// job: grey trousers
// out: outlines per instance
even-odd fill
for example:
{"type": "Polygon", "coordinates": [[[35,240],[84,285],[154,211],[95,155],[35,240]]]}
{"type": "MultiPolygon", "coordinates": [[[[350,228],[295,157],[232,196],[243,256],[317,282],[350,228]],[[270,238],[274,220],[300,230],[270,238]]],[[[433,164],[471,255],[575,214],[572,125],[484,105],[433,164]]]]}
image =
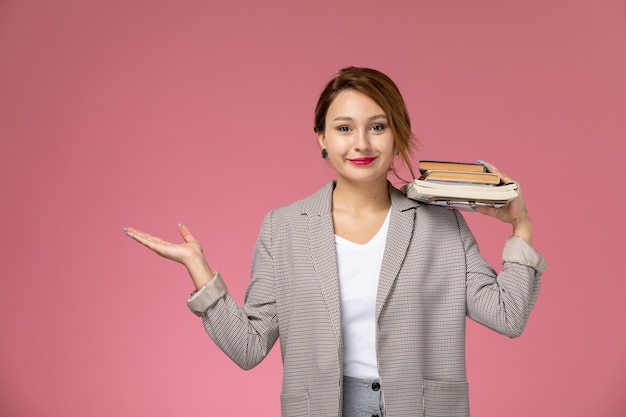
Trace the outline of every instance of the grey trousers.
{"type": "Polygon", "coordinates": [[[379,380],[370,380],[344,376],[343,381],[343,408],[342,417],[385,417],[384,406],[384,401],[381,386],[379,380]]]}

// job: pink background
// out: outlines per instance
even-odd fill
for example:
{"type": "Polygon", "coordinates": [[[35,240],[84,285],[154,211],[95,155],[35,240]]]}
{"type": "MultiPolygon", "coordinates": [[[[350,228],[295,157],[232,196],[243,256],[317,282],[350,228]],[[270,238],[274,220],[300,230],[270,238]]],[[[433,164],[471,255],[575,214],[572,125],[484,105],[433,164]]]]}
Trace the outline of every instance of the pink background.
{"type": "MultiPolygon", "coordinates": [[[[122,226],[130,225],[177,240],[176,223],[184,220],[203,243],[210,264],[222,272],[234,297],[242,302],[249,275],[251,251],[265,211],[305,196],[331,179],[332,170],[321,159],[312,129],[313,106],[324,84],[341,66],[372,66],[389,74],[403,90],[422,147],[415,159],[489,160],[523,184],[536,228],[536,246],[550,262],[540,296],[524,336],[513,341],[470,322],[468,329],[468,367],[472,413],[476,416],[626,416],[626,365],[623,195],[621,143],[626,137],[626,1],[312,1],[211,2],[207,1],[34,1],[1,0],[0,5],[0,173],[2,240],[0,251],[0,416],[278,416],[281,370],[278,348],[253,371],[242,372],[216,348],[184,303],[192,287],[183,267],[158,258],[123,235],[122,226]]],[[[468,213],[467,217],[487,258],[497,266],[509,226],[468,213]]]]}

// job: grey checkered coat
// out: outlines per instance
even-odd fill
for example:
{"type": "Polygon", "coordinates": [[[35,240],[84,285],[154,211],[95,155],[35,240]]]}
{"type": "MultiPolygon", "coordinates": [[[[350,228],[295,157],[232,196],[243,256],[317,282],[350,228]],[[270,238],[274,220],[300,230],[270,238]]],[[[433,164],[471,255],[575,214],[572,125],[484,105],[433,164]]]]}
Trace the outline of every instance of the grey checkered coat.
{"type": "MultiPolygon", "coordinates": [[[[520,238],[510,238],[505,245],[502,271],[497,275],[481,256],[475,240],[461,215],[456,211],[421,204],[408,199],[398,190],[390,186],[392,209],[386,247],[382,264],[376,304],[376,340],[378,364],[387,417],[432,416],[469,416],[469,408],[465,361],[465,321],[467,316],[507,336],[516,337],[522,333],[539,290],[539,277],[545,268],[544,259],[520,238]]],[[[284,368],[281,401],[283,417],[310,416],[341,416],[342,390],[342,337],[339,286],[331,210],[332,182],[309,197],[267,213],[254,251],[252,275],[244,306],[239,306],[228,293],[219,274],[188,301],[189,307],[201,317],[208,334],[229,357],[245,370],[262,361],[279,337],[284,368]]]]}

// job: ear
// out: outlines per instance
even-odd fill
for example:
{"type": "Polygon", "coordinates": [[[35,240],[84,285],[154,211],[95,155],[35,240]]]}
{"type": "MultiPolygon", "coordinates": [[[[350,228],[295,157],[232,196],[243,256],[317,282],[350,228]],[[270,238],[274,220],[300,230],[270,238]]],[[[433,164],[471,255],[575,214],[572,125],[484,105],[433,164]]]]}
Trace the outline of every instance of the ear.
{"type": "Polygon", "coordinates": [[[325,136],[324,132],[317,132],[317,136],[318,142],[320,146],[320,149],[323,149],[327,147],[326,143],[325,136]]]}

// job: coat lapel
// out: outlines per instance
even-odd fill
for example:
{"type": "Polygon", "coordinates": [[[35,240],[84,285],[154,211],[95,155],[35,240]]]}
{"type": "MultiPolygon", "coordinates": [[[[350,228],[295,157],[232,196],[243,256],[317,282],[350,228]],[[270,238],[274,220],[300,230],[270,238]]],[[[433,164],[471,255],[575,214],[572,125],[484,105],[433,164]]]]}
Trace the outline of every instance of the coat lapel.
{"type": "MultiPolygon", "coordinates": [[[[313,266],[337,336],[338,345],[341,346],[342,340],[339,279],[338,274],[332,214],[332,192],[334,188],[334,181],[330,183],[306,199],[303,205],[302,214],[307,215],[309,242],[313,266]]],[[[380,314],[406,255],[407,249],[413,235],[415,216],[415,209],[420,205],[415,201],[407,199],[402,192],[390,185],[389,189],[392,202],[390,222],[385,250],[382,263],[377,295],[376,310],[377,319],[380,314]]]]}
{"type": "Polygon", "coordinates": [[[377,320],[386,301],[406,255],[408,247],[413,235],[415,218],[415,208],[419,206],[417,202],[406,198],[400,191],[390,185],[390,193],[392,201],[391,214],[386,244],[382,262],[377,294],[376,311],[377,320]]]}
{"type": "Polygon", "coordinates": [[[336,334],[338,346],[341,347],[342,341],[339,282],[331,208],[332,200],[332,192],[334,188],[334,181],[330,183],[308,198],[303,206],[303,214],[307,214],[309,242],[312,262],[321,290],[324,299],[336,334]]]}

